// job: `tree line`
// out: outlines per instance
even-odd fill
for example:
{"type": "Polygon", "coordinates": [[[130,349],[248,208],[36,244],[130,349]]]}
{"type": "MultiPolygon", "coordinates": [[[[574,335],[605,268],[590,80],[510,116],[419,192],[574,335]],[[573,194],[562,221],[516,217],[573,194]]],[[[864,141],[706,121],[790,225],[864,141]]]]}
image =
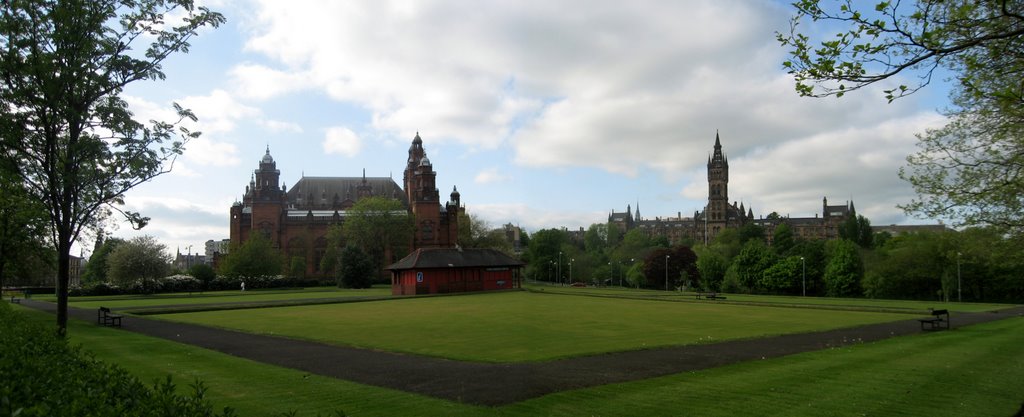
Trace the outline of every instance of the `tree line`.
{"type": "Polygon", "coordinates": [[[529,279],[567,285],[577,282],[590,284],[669,290],[719,291],[737,293],[957,301],[1018,302],[1024,299],[1024,257],[1018,249],[1022,239],[990,227],[973,227],[962,230],[922,231],[893,236],[886,232],[872,233],[869,219],[853,214],[840,228],[840,238],[832,240],[810,240],[796,237],[788,225],[780,222],[769,239],[763,227],[753,224],[725,230],[705,246],[691,240],[670,244],[665,237],[650,237],[638,228],[622,234],[615,224],[593,224],[581,235],[562,229],[544,229],[531,234],[524,258],[528,263],[526,274],[529,279]]]}

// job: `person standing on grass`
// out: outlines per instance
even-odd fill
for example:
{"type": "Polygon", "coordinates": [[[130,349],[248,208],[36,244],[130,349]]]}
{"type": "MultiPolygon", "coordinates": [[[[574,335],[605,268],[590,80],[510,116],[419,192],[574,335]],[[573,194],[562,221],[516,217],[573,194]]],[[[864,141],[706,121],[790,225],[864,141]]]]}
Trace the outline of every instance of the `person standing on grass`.
{"type": "Polygon", "coordinates": [[[241,291],[244,292],[245,290],[245,285],[244,281],[242,282],[241,283],[241,291]]]}

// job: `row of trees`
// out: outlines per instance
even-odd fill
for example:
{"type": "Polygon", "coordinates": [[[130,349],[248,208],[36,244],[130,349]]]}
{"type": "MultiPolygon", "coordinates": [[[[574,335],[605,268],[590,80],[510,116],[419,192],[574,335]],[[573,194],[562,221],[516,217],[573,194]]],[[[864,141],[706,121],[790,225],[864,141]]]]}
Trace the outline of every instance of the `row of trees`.
{"type": "Polygon", "coordinates": [[[595,224],[589,228],[580,242],[565,230],[545,229],[532,234],[525,257],[529,260],[527,276],[531,279],[556,283],[582,282],[659,289],[687,288],[714,291],[769,294],[819,296],[1014,302],[1024,300],[1024,257],[1018,249],[1020,241],[993,228],[969,228],[962,231],[922,232],[891,236],[887,233],[870,233],[870,221],[854,214],[840,230],[841,239],[825,241],[794,238],[792,231],[785,223],[775,228],[770,245],[763,229],[753,224],[723,231],[708,246],[688,242],[670,247],[664,238],[650,239],[640,230],[631,230],[616,241],[615,225],[595,224]]]}

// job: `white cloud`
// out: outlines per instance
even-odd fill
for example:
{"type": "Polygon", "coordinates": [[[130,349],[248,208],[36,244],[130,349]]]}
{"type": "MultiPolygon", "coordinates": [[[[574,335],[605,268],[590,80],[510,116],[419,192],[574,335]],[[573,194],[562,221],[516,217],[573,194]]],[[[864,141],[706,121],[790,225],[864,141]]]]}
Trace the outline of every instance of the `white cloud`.
{"type": "Polygon", "coordinates": [[[302,127],[297,124],[293,123],[274,120],[258,120],[257,123],[262,126],[274,132],[295,133],[302,133],[303,131],[302,127]]]}
{"type": "Polygon", "coordinates": [[[489,168],[478,173],[474,179],[474,182],[478,184],[487,184],[507,181],[511,178],[508,175],[501,174],[497,168],[489,168]]]}
{"type": "Polygon", "coordinates": [[[354,132],[347,128],[343,127],[332,127],[327,129],[323,143],[324,152],[328,154],[339,154],[351,157],[357,155],[362,148],[362,141],[354,132]]]}
{"type": "MultiPolygon", "coordinates": [[[[929,112],[883,122],[875,126],[851,127],[818,133],[774,146],[767,146],[737,158],[730,158],[730,200],[744,202],[747,207],[753,208],[755,215],[766,215],[772,211],[795,217],[813,217],[816,213],[820,215],[822,198],[828,198],[830,205],[841,204],[852,199],[857,206],[858,213],[872,219],[888,221],[902,221],[895,205],[907,203],[908,196],[913,194],[910,185],[899,178],[897,172],[905,163],[905,157],[916,150],[916,133],[942,125],[944,118],[935,113],[929,112]]],[[[706,170],[693,171],[689,184],[680,192],[683,196],[693,199],[706,199],[707,187],[706,170]]],[[[730,143],[723,139],[723,149],[729,151],[730,143]]]]}
{"type": "Polygon", "coordinates": [[[509,223],[522,227],[531,233],[541,229],[556,227],[565,227],[574,230],[580,227],[587,227],[592,224],[606,222],[608,212],[587,210],[581,211],[573,211],[541,209],[524,204],[467,204],[466,211],[479,216],[494,228],[509,223]]]}

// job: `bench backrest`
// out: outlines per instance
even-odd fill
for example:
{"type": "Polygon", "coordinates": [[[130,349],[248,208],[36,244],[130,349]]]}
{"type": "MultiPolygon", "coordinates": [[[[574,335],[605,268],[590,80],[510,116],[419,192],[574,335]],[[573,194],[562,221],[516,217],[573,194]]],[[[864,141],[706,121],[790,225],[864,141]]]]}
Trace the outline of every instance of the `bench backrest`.
{"type": "Polygon", "coordinates": [[[105,307],[100,307],[99,310],[101,312],[107,314],[111,312],[109,308],[105,307]]]}
{"type": "Polygon", "coordinates": [[[942,310],[933,310],[931,314],[935,316],[945,315],[949,315],[948,310],[944,309],[940,309],[942,310]]]}

